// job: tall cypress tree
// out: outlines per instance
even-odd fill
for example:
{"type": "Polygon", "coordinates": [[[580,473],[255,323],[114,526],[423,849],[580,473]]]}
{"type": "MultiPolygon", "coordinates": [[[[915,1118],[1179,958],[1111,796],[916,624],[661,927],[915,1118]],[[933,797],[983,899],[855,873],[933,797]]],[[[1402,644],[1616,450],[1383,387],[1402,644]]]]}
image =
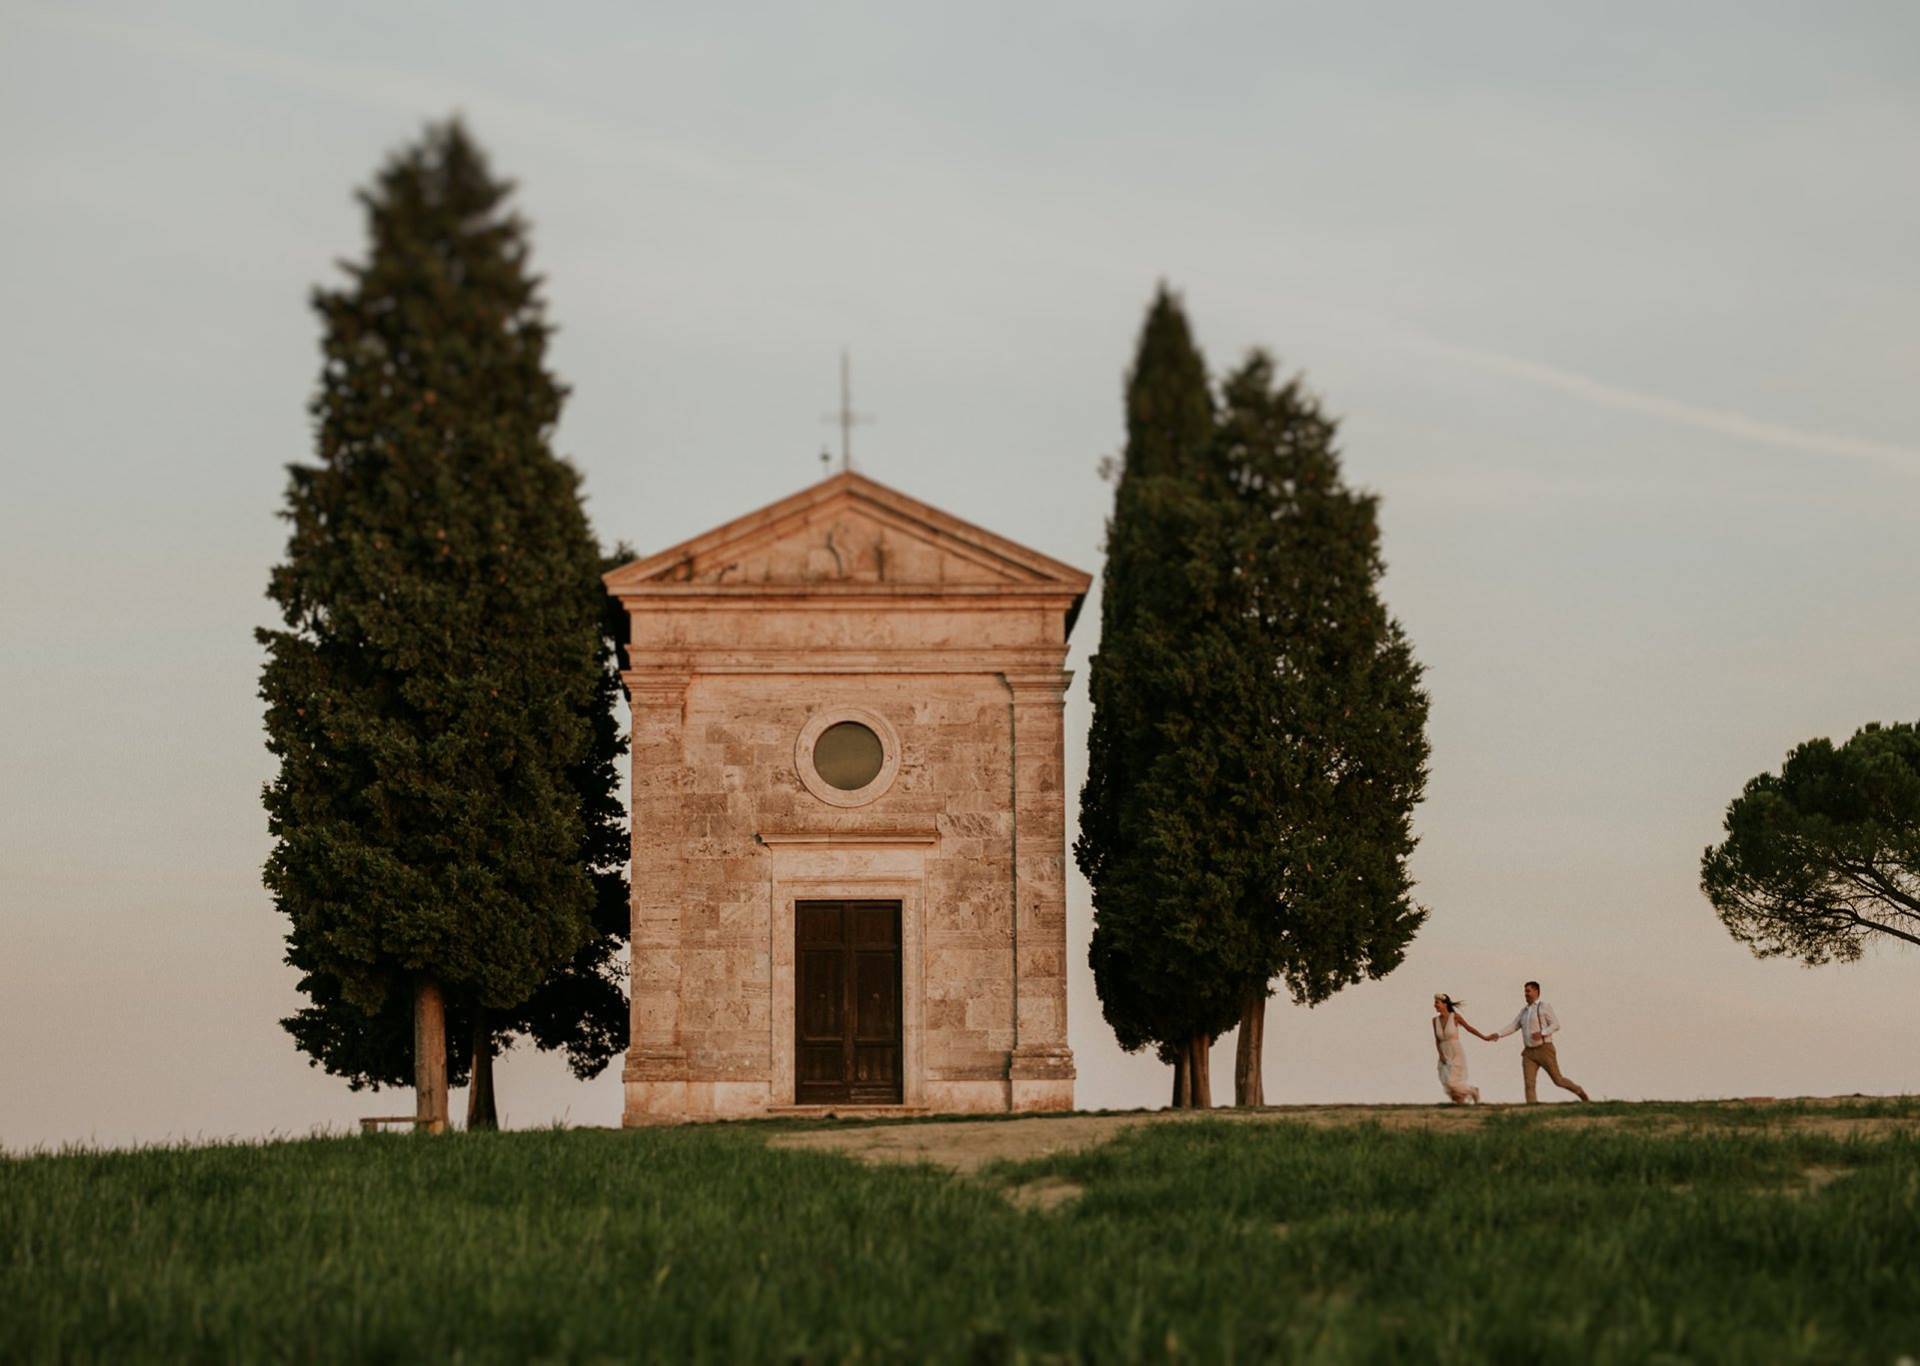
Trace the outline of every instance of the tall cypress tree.
{"type": "Polygon", "coordinates": [[[1192,780],[1156,783],[1151,798],[1179,853],[1169,872],[1216,903],[1212,920],[1241,997],[1235,1100],[1242,1105],[1264,1104],[1261,1064],[1269,983],[1283,980],[1296,1003],[1317,1004],[1345,985],[1393,970],[1426,914],[1411,901],[1412,812],[1425,787],[1427,701],[1409,642],[1380,599],[1381,558],[1377,499],[1344,485],[1336,447],[1337,426],[1297,379],[1279,383],[1271,359],[1257,352],[1224,383],[1218,430],[1182,578],[1195,614],[1189,637],[1185,742],[1196,756],[1192,780]]]}
{"type": "Polygon", "coordinates": [[[1208,1104],[1207,1047],[1238,1019],[1237,1101],[1260,1105],[1265,1002],[1276,979],[1301,1003],[1317,1003],[1348,983],[1392,970],[1426,914],[1410,900],[1411,811],[1424,790],[1426,699],[1407,639],[1381,603],[1377,502],[1342,483],[1332,422],[1298,382],[1277,383],[1271,361],[1257,353],[1225,384],[1217,411],[1209,400],[1204,366],[1177,305],[1163,290],[1150,312],[1128,390],[1129,439],[1109,531],[1101,644],[1090,675],[1094,711],[1078,858],[1093,887],[1096,917],[1091,957],[1104,1011],[1124,1048],[1155,1047],[1175,1068],[1174,1104],[1208,1104]]]}
{"type": "Polygon", "coordinates": [[[1154,779],[1170,779],[1192,763],[1183,693],[1194,606],[1176,569],[1191,551],[1196,507],[1213,437],[1214,413],[1204,362],[1178,301],[1162,285],[1149,310],[1126,389],[1127,438],[1118,476],[1103,572],[1101,646],[1089,669],[1093,715],[1076,858],[1093,889],[1095,924],[1090,956],[1104,1013],[1124,1048],[1152,1047],[1175,1068],[1175,1104],[1210,1104],[1207,1050],[1237,1014],[1236,995],[1211,907],[1173,874],[1168,841],[1180,838],[1155,809],[1154,779]]]}
{"type": "Polygon", "coordinates": [[[581,773],[602,761],[595,733],[609,715],[598,551],[580,502],[578,473],[549,449],[564,392],[544,367],[550,330],[529,264],[526,230],[465,130],[450,122],[392,158],[365,194],[369,247],[344,288],[316,291],[324,360],[315,411],[317,463],[291,465],[285,516],[292,526],[286,559],[269,582],[286,629],[262,632],[267,733],[281,770],[264,794],[275,845],[264,876],[289,924],[288,956],[327,996],[377,1018],[396,998],[411,1002],[419,1118],[430,1129],[446,1125],[448,999],[490,1031],[485,1012],[517,1009],[594,940],[598,838],[607,810],[584,790],[581,773]]]}
{"type": "MultiPolygon", "coordinates": [[[[446,1053],[449,1085],[468,1087],[467,1128],[496,1129],[498,1118],[492,1075],[492,1059],[524,1038],[543,1050],[563,1050],[572,1071],[583,1080],[596,1076],[628,1046],[629,1013],[618,955],[629,936],[630,911],[626,876],[627,836],[618,791],[617,760],[628,748],[616,725],[620,660],[628,620],[618,602],[603,595],[602,683],[589,714],[594,739],[587,759],[572,772],[585,817],[582,861],[591,871],[595,892],[591,938],[520,1006],[508,1011],[479,1009],[471,1000],[455,998],[447,1004],[446,1053]]],[[[338,981],[315,969],[295,945],[291,955],[306,971],[298,986],[309,1003],[281,1022],[315,1066],[346,1079],[351,1088],[412,1085],[414,1074],[412,1000],[396,992],[372,1015],[344,999],[338,981]]],[[[622,545],[601,561],[603,571],[631,561],[635,552],[622,545]]]]}

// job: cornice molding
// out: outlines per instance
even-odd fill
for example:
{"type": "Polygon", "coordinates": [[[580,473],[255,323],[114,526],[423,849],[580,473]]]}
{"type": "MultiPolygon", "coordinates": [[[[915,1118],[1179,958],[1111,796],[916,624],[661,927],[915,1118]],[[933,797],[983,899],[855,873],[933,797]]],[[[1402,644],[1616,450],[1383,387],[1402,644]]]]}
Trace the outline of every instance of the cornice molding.
{"type": "Polygon", "coordinates": [[[761,844],[770,848],[801,847],[844,849],[913,846],[928,846],[938,843],[938,828],[930,826],[924,828],[860,830],[758,831],[756,837],[761,844]]]}
{"type": "Polygon", "coordinates": [[[1057,669],[1028,671],[1002,671],[1002,676],[1016,704],[1029,703],[1060,705],[1064,703],[1064,695],[1073,677],[1072,671],[1057,669]]]}
{"type": "Polygon", "coordinates": [[[1025,677],[1050,671],[1055,678],[1070,677],[1058,668],[1067,651],[1064,645],[1041,645],[1025,647],[956,647],[838,648],[826,645],[801,647],[713,647],[654,652],[632,651],[634,666],[623,678],[664,674],[669,668],[682,677],[734,674],[855,675],[864,674],[978,674],[1025,677]]]}
{"type": "Polygon", "coordinates": [[[1071,603],[1083,595],[1069,586],[1038,583],[956,584],[824,580],[812,583],[777,582],[732,584],[703,582],[644,584],[614,589],[621,601],[649,611],[702,610],[765,610],[763,604],[773,600],[784,610],[843,610],[851,606],[899,610],[925,610],[928,601],[939,601],[950,610],[1017,610],[1071,603]]]}
{"type": "Polygon", "coordinates": [[[692,672],[681,668],[663,670],[635,667],[622,672],[620,676],[632,706],[662,707],[681,705],[691,682],[692,672]]]}

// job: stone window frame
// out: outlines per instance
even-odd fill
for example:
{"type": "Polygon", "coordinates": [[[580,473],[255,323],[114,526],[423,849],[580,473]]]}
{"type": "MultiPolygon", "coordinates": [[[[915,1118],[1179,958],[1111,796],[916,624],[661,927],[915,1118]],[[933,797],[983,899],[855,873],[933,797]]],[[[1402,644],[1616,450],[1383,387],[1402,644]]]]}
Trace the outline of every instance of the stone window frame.
{"type": "Polygon", "coordinates": [[[886,718],[869,709],[851,705],[826,707],[812,714],[795,739],[795,771],[804,787],[816,798],[835,807],[850,808],[868,805],[886,794],[897,777],[901,762],[901,744],[898,734],[886,718]],[[815,744],[826,729],[841,722],[855,722],[872,730],[881,742],[883,757],[879,773],[866,786],[851,790],[837,788],[820,775],[814,765],[813,756],[815,744]]]}

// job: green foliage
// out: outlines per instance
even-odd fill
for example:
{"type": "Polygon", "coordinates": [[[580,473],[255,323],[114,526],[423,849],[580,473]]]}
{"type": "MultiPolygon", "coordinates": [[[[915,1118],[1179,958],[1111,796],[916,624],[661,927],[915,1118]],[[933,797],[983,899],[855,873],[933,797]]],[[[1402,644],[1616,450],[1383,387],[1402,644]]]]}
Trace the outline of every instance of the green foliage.
{"type": "Polygon", "coordinates": [[[1425,790],[1427,701],[1407,638],[1381,604],[1377,500],[1344,486],[1335,447],[1336,425],[1296,380],[1280,384],[1269,358],[1256,352],[1209,401],[1204,365],[1177,304],[1162,290],[1150,312],[1128,388],[1129,438],[1109,531],[1100,650],[1092,665],[1093,726],[1077,856],[1093,887],[1096,919],[1091,955],[1103,1007],[1124,1048],[1155,1044],[1169,1057],[1188,1036],[1221,1032],[1278,977],[1299,1002],[1317,1003],[1345,984],[1395,968],[1426,913],[1411,902],[1412,810],[1425,790]]]}
{"type": "Polygon", "coordinates": [[[1148,1125],[1107,1146],[989,1172],[980,1180],[763,1147],[765,1125],[334,1140],[0,1159],[0,1361],[466,1361],[1247,1361],[1892,1362],[1920,1347],[1920,1143],[1908,1101],[1902,1131],[1870,1142],[1772,1126],[1717,1133],[1689,1106],[1666,1128],[1584,1124],[1500,1119],[1466,1133],[1212,1122],[1148,1125]],[[1013,1208],[999,1189],[1045,1174],[1072,1179],[1085,1193],[1050,1214],[1013,1208]]]}
{"type": "MultiPolygon", "coordinates": [[[[544,1051],[563,1050],[574,1074],[584,1080],[599,1074],[628,1044],[629,1015],[618,954],[631,933],[628,888],[622,868],[627,848],[615,761],[627,748],[615,722],[619,688],[619,652],[626,640],[627,616],[616,601],[603,595],[603,682],[592,715],[594,742],[588,758],[571,772],[586,816],[582,858],[593,871],[592,937],[514,1010],[487,1010],[491,1047],[497,1055],[524,1037],[544,1051]]],[[[347,1080],[351,1089],[412,1086],[414,1079],[412,1001],[404,992],[394,992],[371,1014],[343,999],[337,979],[312,971],[298,984],[310,1003],[281,1023],[313,1064],[347,1080]]],[[[447,1003],[445,1026],[449,1085],[467,1085],[472,1061],[473,1001],[460,996],[447,1003]]],[[[602,561],[603,570],[630,562],[635,553],[624,543],[602,561]]]]}
{"type": "MultiPolygon", "coordinates": [[[[317,463],[289,467],[287,556],[270,581],[286,629],[260,632],[269,656],[261,679],[269,743],[281,766],[265,797],[274,844],[265,878],[289,924],[288,954],[313,1005],[287,1023],[300,1045],[333,1071],[373,1083],[403,1081],[395,1041],[408,1034],[408,979],[437,975],[456,1011],[484,1007],[545,1045],[574,1048],[576,1067],[609,1054],[607,1006],[620,995],[614,962],[625,919],[614,644],[604,628],[600,554],[580,503],[578,473],[549,449],[564,392],[544,367],[549,328],[527,260],[526,230],[459,124],[438,127],[389,162],[366,194],[370,246],[343,289],[316,291],[324,362],[315,404],[317,463]]],[[[450,1028],[450,1053],[466,1043],[450,1028]]]]}
{"type": "MultiPolygon", "coordinates": [[[[345,1079],[351,1090],[414,1085],[414,1014],[412,998],[401,989],[390,992],[379,1008],[370,1013],[344,998],[339,980],[321,971],[304,972],[297,986],[309,1003],[280,1023],[312,1065],[345,1079]]],[[[463,999],[449,1003],[446,1013],[446,1064],[449,1086],[466,1086],[470,1076],[471,1018],[463,999]]]]}
{"type": "Polygon", "coordinates": [[[1242,980],[1256,990],[1281,977],[1298,1003],[1316,1003],[1363,976],[1377,978],[1397,967],[1426,913],[1411,901],[1412,814],[1426,787],[1428,701],[1409,642],[1378,596],[1382,562],[1375,497],[1345,487],[1335,446],[1336,426],[1297,378],[1279,383],[1271,359],[1256,351],[1223,385],[1222,413],[1210,475],[1207,529],[1186,565],[1188,593],[1205,611],[1190,649],[1191,748],[1211,754],[1209,781],[1184,791],[1170,783],[1154,801],[1163,818],[1183,816],[1183,848],[1220,888],[1223,921],[1240,926],[1242,980]]]}
{"type": "Polygon", "coordinates": [[[1793,956],[1809,965],[1858,959],[1875,935],[1920,945],[1920,724],[1867,725],[1839,748],[1826,739],[1808,741],[1790,753],[1778,774],[1764,773],[1749,781],[1725,813],[1725,841],[1703,853],[1701,887],[1731,933],[1760,957],[1793,956]]]}
{"type": "Polygon", "coordinates": [[[1197,1035],[1216,1036],[1238,1016],[1237,989],[1216,908],[1167,842],[1178,834],[1156,818],[1150,782],[1178,782],[1211,757],[1188,749],[1187,647],[1196,623],[1195,606],[1177,569],[1195,553],[1196,487],[1205,470],[1216,421],[1205,366],[1178,301],[1162,286],[1147,315],[1126,389],[1127,438],[1118,477],[1102,580],[1100,649],[1089,665],[1093,714],[1076,857],[1092,888],[1095,912],[1090,958],[1104,1014],[1122,1046],[1130,1051],[1153,1045],[1167,1061],[1197,1035]]]}

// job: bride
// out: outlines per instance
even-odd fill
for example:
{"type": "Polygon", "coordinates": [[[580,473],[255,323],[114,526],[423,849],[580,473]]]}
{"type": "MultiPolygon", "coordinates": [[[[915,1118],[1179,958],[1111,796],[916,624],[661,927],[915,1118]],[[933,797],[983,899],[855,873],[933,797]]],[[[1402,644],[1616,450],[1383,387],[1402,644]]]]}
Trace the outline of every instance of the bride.
{"type": "Polygon", "coordinates": [[[1438,1078],[1452,1103],[1481,1102],[1479,1089],[1469,1084],[1466,1060],[1460,1044],[1459,1031],[1463,1029],[1481,1039],[1488,1038],[1458,1014],[1458,1003],[1446,994],[1436,994],[1433,999],[1435,1014],[1432,1024],[1438,1059],[1438,1078]]]}

